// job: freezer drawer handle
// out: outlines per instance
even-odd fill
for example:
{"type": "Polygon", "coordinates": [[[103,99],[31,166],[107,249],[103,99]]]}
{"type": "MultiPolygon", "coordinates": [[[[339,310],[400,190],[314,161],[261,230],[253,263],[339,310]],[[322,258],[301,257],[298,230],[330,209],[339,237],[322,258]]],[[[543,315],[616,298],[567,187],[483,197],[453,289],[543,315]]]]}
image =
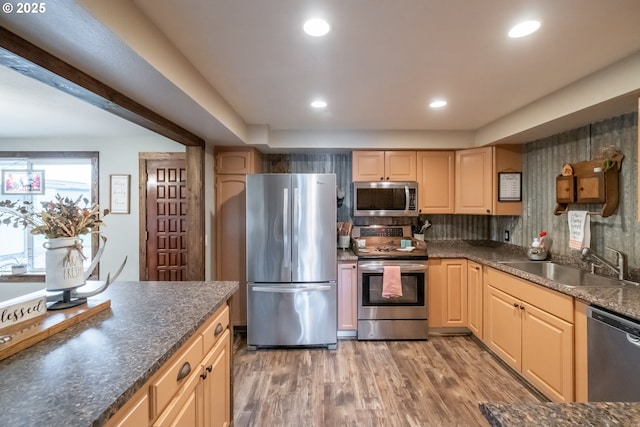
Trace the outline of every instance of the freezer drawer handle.
{"type": "Polygon", "coordinates": [[[640,347],[640,338],[637,337],[628,333],[627,333],[626,337],[627,337],[628,342],[636,346],[640,347]]]}
{"type": "Polygon", "coordinates": [[[314,291],[323,291],[330,290],[332,287],[325,285],[321,286],[312,286],[293,288],[269,287],[255,287],[251,289],[255,292],[263,292],[284,293],[292,293],[314,291]]]}

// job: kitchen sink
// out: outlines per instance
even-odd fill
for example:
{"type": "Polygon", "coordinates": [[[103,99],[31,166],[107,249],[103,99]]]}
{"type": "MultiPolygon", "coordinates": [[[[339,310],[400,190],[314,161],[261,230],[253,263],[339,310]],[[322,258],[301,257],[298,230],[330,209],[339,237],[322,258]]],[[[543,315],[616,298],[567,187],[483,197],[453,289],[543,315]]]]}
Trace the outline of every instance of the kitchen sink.
{"type": "Polygon", "coordinates": [[[638,283],[620,279],[596,275],[580,269],[563,265],[548,261],[544,262],[538,261],[518,261],[510,262],[506,261],[500,263],[523,271],[532,274],[546,278],[570,287],[620,287],[626,285],[638,285],[638,283]]]}

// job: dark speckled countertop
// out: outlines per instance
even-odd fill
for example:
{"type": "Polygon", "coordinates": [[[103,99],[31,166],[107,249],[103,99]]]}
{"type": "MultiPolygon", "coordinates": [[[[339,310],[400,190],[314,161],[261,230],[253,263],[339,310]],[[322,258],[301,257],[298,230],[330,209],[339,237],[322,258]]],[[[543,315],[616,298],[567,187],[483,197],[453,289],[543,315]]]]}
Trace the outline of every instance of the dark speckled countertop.
{"type": "Polygon", "coordinates": [[[0,426],[95,426],[104,424],[179,348],[238,288],[238,282],[224,282],[115,282],[103,293],[93,298],[111,300],[111,308],[94,316],[0,362],[0,426]]]}
{"type": "MultiPolygon", "coordinates": [[[[524,248],[495,242],[444,240],[441,241],[427,241],[429,258],[465,258],[508,273],[574,297],[591,304],[600,306],[635,319],[640,320],[640,286],[627,286],[620,288],[573,288],[499,263],[503,261],[528,260],[524,248]]],[[[543,427],[636,426],[640,425],[640,403],[625,403],[592,402],[588,403],[551,403],[527,404],[481,403],[480,409],[492,427],[543,427]]],[[[578,260],[572,260],[569,256],[562,259],[551,259],[564,264],[575,264],[578,260]]]]}
{"type": "MultiPolygon", "coordinates": [[[[631,285],[618,288],[612,288],[572,287],[528,273],[499,262],[508,261],[528,260],[525,251],[522,247],[494,242],[482,241],[471,241],[444,240],[440,241],[427,241],[427,247],[429,258],[465,258],[508,273],[582,300],[590,304],[597,305],[640,321],[640,287],[631,285]]],[[[575,260],[565,257],[565,259],[553,260],[562,263],[567,264],[575,260]]]]}

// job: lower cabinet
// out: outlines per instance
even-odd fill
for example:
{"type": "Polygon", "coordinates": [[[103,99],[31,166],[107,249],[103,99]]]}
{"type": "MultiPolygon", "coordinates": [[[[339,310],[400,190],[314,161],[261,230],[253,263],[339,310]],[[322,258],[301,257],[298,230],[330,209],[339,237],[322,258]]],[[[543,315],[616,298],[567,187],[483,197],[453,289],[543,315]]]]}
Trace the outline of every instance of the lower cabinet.
{"type": "Polygon", "coordinates": [[[490,349],[551,400],[555,402],[570,402],[574,400],[574,351],[573,298],[487,267],[484,285],[484,315],[483,340],[490,349]]]}
{"type": "Polygon", "coordinates": [[[107,422],[106,426],[137,427],[151,426],[156,427],[216,427],[229,426],[231,422],[231,334],[229,328],[229,307],[225,305],[215,313],[181,348],[134,396],[127,404],[107,422]]]}
{"type": "Polygon", "coordinates": [[[337,283],[338,291],[337,301],[338,313],[338,331],[357,331],[357,264],[350,262],[346,263],[342,262],[338,264],[338,279],[337,283]]]}
{"type": "Polygon", "coordinates": [[[468,325],[467,316],[467,259],[430,259],[428,262],[429,266],[428,293],[429,319],[429,328],[437,332],[441,327],[443,332],[458,331],[458,328],[466,330],[468,325]]]}

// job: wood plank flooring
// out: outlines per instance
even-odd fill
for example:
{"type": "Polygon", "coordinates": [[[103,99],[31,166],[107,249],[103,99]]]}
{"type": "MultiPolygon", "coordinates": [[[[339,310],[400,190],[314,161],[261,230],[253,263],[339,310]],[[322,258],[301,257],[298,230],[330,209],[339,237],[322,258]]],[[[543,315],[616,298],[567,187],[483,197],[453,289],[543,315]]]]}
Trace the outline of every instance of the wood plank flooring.
{"type": "Polygon", "coordinates": [[[526,387],[488,353],[469,337],[463,336],[448,337],[436,336],[426,341],[366,341],[346,340],[338,341],[338,350],[314,349],[263,349],[252,352],[246,351],[246,338],[236,334],[234,347],[234,422],[236,427],[261,426],[489,426],[477,407],[479,402],[539,402],[540,398],[526,387]]]}

